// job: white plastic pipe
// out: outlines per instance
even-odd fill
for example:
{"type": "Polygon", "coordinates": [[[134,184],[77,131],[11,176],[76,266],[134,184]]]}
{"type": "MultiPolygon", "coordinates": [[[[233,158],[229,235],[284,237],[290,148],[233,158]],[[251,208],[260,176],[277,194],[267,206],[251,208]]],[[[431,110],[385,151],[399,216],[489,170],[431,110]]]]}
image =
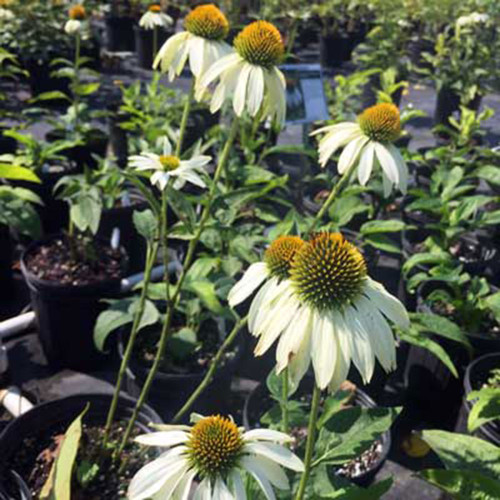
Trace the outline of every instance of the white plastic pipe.
{"type": "Polygon", "coordinates": [[[13,417],[17,417],[25,413],[33,408],[33,404],[22,395],[20,389],[14,386],[11,386],[7,388],[0,390],[0,402],[13,417]]]}
{"type": "Polygon", "coordinates": [[[22,332],[34,326],[36,321],[35,314],[33,311],[28,312],[1,322],[0,323],[0,339],[6,339],[17,334],[22,332]]]}

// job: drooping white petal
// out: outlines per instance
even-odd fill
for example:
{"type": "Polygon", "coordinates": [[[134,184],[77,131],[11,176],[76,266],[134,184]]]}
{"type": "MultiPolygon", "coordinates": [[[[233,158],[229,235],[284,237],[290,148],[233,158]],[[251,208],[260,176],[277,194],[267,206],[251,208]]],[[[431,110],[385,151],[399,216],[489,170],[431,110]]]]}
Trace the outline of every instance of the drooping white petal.
{"type": "Polygon", "coordinates": [[[356,161],[364,145],[369,141],[368,137],[361,135],[352,140],[344,149],[341,154],[339,159],[338,166],[338,171],[341,175],[345,173],[356,161]]]}
{"type": "Polygon", "coordinates": [[[348,351],[344,351],[342,350],[338,336],[337,336],[336,340],[337,346],[337,357],[334,371],[329,383],[328,388],[330,392],[334,392],[338,390],[343,382],[347,380],[350,364],[350,356],[348,356],[348,351]]]}
{"type": "Polygon", "coordinates": [[[163,154],[164,156],[168,156],[171,155],[172,151],[172,147],[169,140],[168,141],[168,137],[165,135],[163,138],[163,154]]]}
{"type": "Polygon", "coordinates": [[[162,489],[171,479],[176,477],[185,469],[187,462],[183,457],[172,455],[164,455],[159,458],[147,464],[139,470],[131,480],[127,493],[129,500],[142,500],[150,498],[162,489]]]}
{"type": "Polygon", "coordinates": [[[168,71],[174,56],[178,52],[181,45],[186,42],[189,37],[189,32],[181,32],[172,36],[167,39],[160,49],[154,61],[153,67],[157,69],[161,62],[161,70],[164,72],[168,71]]]}
{"type": "Polygon", "coordinates": [[[387,176],[390,181],[394,184],[399,184],[399,171],[396,164],[395,160],[387,149],[385,145],[374,141],[375,152],[379,163],[384,172],[387,176]]]}
{"type": "Polygon", "coordinates": [[[372,142],[369,142],[364,148],[361,154],[358,169],[358,178],[359,182],[363,187],[367,183],[369,179],[373,169],[374,157],[374,146],[372,142]]]}
{"type": "Polygon", "coordinates": [[[210,84],[220,77],[222,73],[229,69],[230,67],[240,63],[242,60],[240,56],[234,52],[229,54],[213,64],[202,76],[200,79],[198,87],[198,92],[196,96],[197,100],[199,100],[199,92],[203,93],[210,84]]]}
{"type": "Polygon", "coordinates": [[[197,473],[195,469],[191,469],[184,476],[182,480],[177,487],[175,491],[173,500],[188,500],[189,498],[193,481],[197,473]]]}
{"type": "Polygon", "coordinates": [[[272,313],[268,315],[261,325],[257,325],[258,332],[261,332],[261,337],[254,351],[255,355],[259,356],[263,354],[267,351],[290,322],[296,311],[299,306],[299,302],[291,293],[285,293],[276,301],[276,305],[272,309],[272,313]]]}
{"type": "Polygon", "coordinates": [[[264,262],[258,262],[251,265],[246,271],[243,276],[230,290],[228,296],[228,302],[231,308],[247,299],[262,283],[269,275],[269,272],[267,266],[264,262]]]}
{"type": "Polygon", "coordinates": [[[152,175],[150,180],[153,185],[158,185],[159,189],[163,191],[165,188],[167,184],[170,177],[170,174],[166,172],[157,171],[152,175]]]}
{"type": "Polygon", "coordinates": [[[189,436],[186,432],[178,430],[174,430],[172,431],[165,431],[155,432],[138,436],[135,439],[136,442],[141,444],[150,446],[169,447],[175,446],[186,442],[189,440],[189,436]]]}
{"type": "Polygon", "coordinates": [[[212,497],[213,500],[234,500],[234,498],[230,491],[224,482],[220,477],[217,477],[214,486],[212,497]]]}
{"type": "Polygon", "coordinates": [[[235,500],[247,500],[247,497],[244,484],[240,473],[237,469],[233,469],[229,476],[231,482],[233,486],[233,489],[235,500]]]}
{"type": "Polygon", "coordinates": [[[256,336],[256,330],[255,325],[260,322],[259,317],[264,314],[266,309],[261,306],[268,301],[267,297],[271,290],[277,289],[279,283],[276,278],[272,277],[263,285],[256,295],[252,301],[249,312],[249,317],[248,324],[249,332],[256,336]]]}
{"type": "Polygon", "coordinates": [[[328,385],[333,375],[337,358],[336,344],[332,322],[327,314],[314,313],[314,322],[312,326],[312,337],[311,354],[313,366],[315,373],[316,383],[320,389],[325,389],[328,385]]]}
{"type": "Polygon", "coordinates": [[[186,460],[185,463],[179,465],[179,469],[176,474],[169,477],[168,481],[166,481],[162,487],[157,493],[152,496],[153,500],[161,500],[175,498],[174,495],[178,488],[183,482],[185,478],[186,474],[189,474],[189,464],[186,460]]]}
{"type": "Polygon", "coordinates": [[[309,368],[311,361],[311,355],[312,317],[311,311],[306,306],[305,308],[308,314],[305,328],[303,334],[303,338],[297,351],[291,358],[288,365],[289,385],[289,390],[291,394],[296,390],[301,380],[309,368]]]}
{"type": "Polygon", "coordinates": [[[203,479],[196,490],[194,495],[193,500],[212,500],[212,497],[211,486],[209,478],[208,477],[204,479],[203,479]]]}
{"type": "Polygon", "coordinates": [[[206,185],[202,178],[191,168],[187,167],[179,167],[175,170],[170,172],[171,177],[177,177],[197,186],[202,188],[206,188],[206,185]]]}
{"type": "Polygon", "coordinates": [[[262,443],[254,442],[245,445],[245,450],[256,455],[262,456],[289,469],[293,470],[297,472],[302,472],[304,469],[304,465],[298,457],[287,448],[279,444],[260,442],[262,443]]]}
{"type": "Polygon", "coordinates": [[[248,82],[248,108],[249,114],[253,117],[256,115],[260,108],[262,103],[264,92],[264,80],[263,69],[259,66],[252,66],[248,82]]]}
{"type": "Polygon", "coordinates": [[[262,465],[254,458],[250,456],[244,456],[240,461],[241,467],[248,471],[255,479],[260,487],[265,496],[269,500],[275,500],[275,495],[270,481],[266,472],[262,470],[262,465]]]}
{"type": "Polygon", "coordinates": [[[358,137],[363,136],[361,131],[358,127],[339,131],[330,137],[327,137],[321,140],[318,150],[320,164],[324,167],[333,154],[341,147],[358,137]]]}
{"type": "Polygon", "coordinates": [[[205,54],[205,39],[197,36],[193,36],[189,41],[189,59],[190,69],[193,75],[198,78],[202,72],[203,66],[203,61],[205,54]]]}
{"type": "Polygon", "coordinates": [[[342,122],[340,123],[321,127],[310,133],[311,137],[322,133],[326,133],[328,135],[334,132],[337,132],[343,130],[354,129],[359,130],[359,125],[354,122],[342,122]]]}
{"type": "Polygon", "coordinates": [[[233,101],[233,109],[237,116],[241,116],[245,109],[245,105],[247,97],[249,77],[252,70],[252,65],[247,63],[242,66],[242,68],[238,80],[235,91],[233,101]]]}
{"type": "Polygon", "coordinates": [[[372,377],[375,365],[375,357],[368,334],[362,325],[354,309],[350,306],[345,308],[344,317],[346,326],[351,333],[350,340],[350,346],[352,359],[362,378],[364,383],[368,383],[372,377]]]}
{"type": "Polygon", "coordinates": [[[389,371],[395,368],[396,360],[396,351],[395,344],[392,332],[386,320],[383,316],[370,300],[363,296],[356,300],[354,305],[357,310],[366,331],[368,331],[375,354],[385,371],[389,371]]]}
{"type": "Polygon", "coordinates": [[[408,180],[408,168],[406,163],[399,150],[392,144],[387,147],[389,151],[396,163],[399,173],[399,182],[398,186],[402,193],[406,194],[407,190],[408,180]]]}
{"type": "Polygon", "coordinates": [[[363,292],[383,314],[397,325],[403,328],[408,328],[410,324],[408,313],[402,303],[385,289],[383,285],[367,277],[363,292]]]}

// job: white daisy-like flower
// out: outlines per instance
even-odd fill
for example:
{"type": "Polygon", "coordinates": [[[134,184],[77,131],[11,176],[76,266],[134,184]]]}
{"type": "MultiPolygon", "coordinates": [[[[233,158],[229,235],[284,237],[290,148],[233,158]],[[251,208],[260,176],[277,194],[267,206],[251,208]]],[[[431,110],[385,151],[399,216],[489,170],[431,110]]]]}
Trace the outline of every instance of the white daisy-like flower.
{"type": "Polygon", "coordinates": [[[218,416],[205,417],[198,415],[191,415],[195,425],[191,427],[186,425],[158,426],[162,430],[137,437],[136,442],[146,445],[167,448],[166,452],[142,468],[133,478],[129,486],[127,499],[132,500],[167,500],[172,499],[187,500],[195,479],[199,482],[193,497],[196,500],[247,500],[243,473],[248,473],[254,478],[268,500],[275,500],[274,488],[286,490],[290,489],[288,478],[282,466],[298,472],[303,472],[303,462],[284,445],[294,441],[291,437],[278,431],[259,429],[247,431],[243,428],[237,426],[231,419],[218,416]]]}
{"type": "Polygon", "coordinates": [[[75,4],[69,9],[68,14],[69,18],[64,27],[64,31],[68,34],[72,35],[77,33],[81,31],[83,25],[82,21],[84,21],[86,17],[86,11],[83,5],[79,4],[75,4]]]}
{"type": "Polygon", "coordinates": [[[170,16],[165,13],[161,12],[161,6],[157,4],[152,4],[149,8],[142,16],[139,21],[139,26],[147,30],[152,30],[156,28],[166,28],[173,25],[173,20],[170,16]]]}
{"type": "Polygon", "coordinates": [[[239,33],[234,42],[235,52],[221,59],[208,69],[197,84],[196,97],[199,101],[205,96],[208,89],[214,82],[218,82],[211,99],[211,111],[214,112],[220,109],[225,100],[232,100],[235,113],[238,117],[247,111],[253,118],[261,111],[261,120],[276,118],[279,123],[284,123],[286,111],[286,84],[284,76],[277,66],[282,60],[284,53],[284,46],[280,32],[271,23],[264,21],[256,21],[247,26],[239,33]]]}
{"type": "Polygon", "coordinates": [[[252,302],[250,309],[250,330],[262,306],[269,303],[285,289],[289,286],[289,273],[291,264],[298,250],[300,250],[305,243],[299,236],[282,236],[273,241],[271,245],[266,249],[263,261],[254,263],[248,268],[241,279],[233,286],[228,295],[229,306],[234,307],[245,300],[258,288],[265,282],[252,302]]]}
{"type": "Polygon", "coordinates": [[[406,193],[408,181],[408,169],[405,161],[398,149],[392,143],[400,136],[401,130],[400,116],[398,108],[394,104],[384,103],[367,108],[359,115],[357,122],[345,122],[317,129],[313,134],[327,133],[319,142],[319,150],[320,164],[324,167],[333,154],[340,148],[345,146],[340,156],[338,164],[338,171],[340,175],[345,174],[354,164],[358,164],[357,173],[360,184],[364,186],[370,178],[374,165],[379,164],[382,168],[384,191],[386,197],[391,191],[393,186],[397,186],[402,192],[406,193]]]}
{"type": "Polygon", "coordinates": [[[186,30],[174,35],[167,40],[158,52],[153,65],[156,70],[159,66],[162,72],[168,72],[170,81],[179,76],[188,60],[192,74],[198,79],[205,71],[221,58],[231,52],[231,48],[224,40],[229,32],[229,24],[223,13],[213,3],[196,7],[185,18],[184,25],[186,30]]]}
{"type": "Polygon", "coordinates": [[[465,16],[461,16],[457,19],[456,24],[458,27],[476,24],[488,23],[489,19],[489,14],[474,12],[465,16]]]}
{"type": "Polygon", "coordinates": [[[394,369],[396,361],[394,338],[388,320],[405,329],[409,324],[408,314],[401,302],[368,276],[365,262],[360,252],[339,233],[319,233],[297,251],[290,265],[288,284],[269,301],[260,303],[255,311],[249,313],[249,331],[260,339],[255,350],[257,356],[262,355],[279,339],[276,352],[278,374],[287,366],[292,388],[296,387],[312,363],[318,388],[336,390],[346,378],[352,361],[366,383],[371,380],[377,358],[386,371],[394,369]]]}
{"type": "Polygon", "coordinates": [[[4,22],[13,20],[15,16],[13,12],[11,10],[0,7],[0,22],[4,22]]]}
{"type": "Polygon", "coordinates": [[[195,156],[188,160],[183,160],[172,154],[172,147],[167,137],[163,137],[163,151],[161,155],[150,152],[143,152],[139,155],[134,155],[129,158],[130,166],[140,171],[151,170],[155,171],[152,175],[150,180],[153,185],[157,185],[160,190],[164,190],[170,178],[174,179],[173,188],[178,190],[183,188],[186,182],[189,182],[204,189],[206,185],[200,175],[204,171],[203,167],[211,161],[211,157],[202,155],[195,156]]]}

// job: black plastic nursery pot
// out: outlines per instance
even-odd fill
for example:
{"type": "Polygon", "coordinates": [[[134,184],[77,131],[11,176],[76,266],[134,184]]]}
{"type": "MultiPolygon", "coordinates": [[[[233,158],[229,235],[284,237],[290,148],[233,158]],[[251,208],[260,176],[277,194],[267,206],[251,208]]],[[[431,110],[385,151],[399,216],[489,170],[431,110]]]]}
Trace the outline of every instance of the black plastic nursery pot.
{"type": "Polygon", "coordinates": [[[105,18],[106,30],[106,46],[108,51],[113,52],[133,52],[135,49],[135,39],[133,30],[136,22],[133,17],[123,16],[109,16],[105,18]]]}
{"type": "MultiPolygon", "coordinates": [[[[467,396],[473,391],[481,389],[488,379],[490,371],[496,368],[500,368],[500,351],[490,354],[485,354],[468,365],[464,378],[464,396],[456,429],[459,432],[467,432],[467,425],[468,417],[475,401],[468,401],[467,396]]],[[[493,420],[479,427],[475,433],[476,436],[486,440],[500,447],[500,420],[493,420]]]]}
{"type": "MultiPolygon", "coordinates": [[[[135,48],[138,60],[138,63],[141,68],[151,70],[154,61],[153,54],[154,34],[154,30],[147,30],[138,26],[134,26],[135,48]]],[[[162,29],[158,28],[157,31],[157,52],[163,44],[174,33],[170,30],[162,29]]]]}
{"type": "MultiPolygon", "coordinates": [[[[259,427],[260,417],[266,413],[275,403],[270,397],[265,383],[261,383],[248,395],[245,401],[243,412],[243,423],[246,429],[251,429],[259,427]]],[[[390,430],[383,433],[379,439],[382,448],[377,458],[368,470],[350,478],[352,482],[360,486],[368,486],[373,480],[378,472],[386,461],[389,454],[392,442],[391,434],[390,430]]],[[[356,387],[350,405],[365,408],[376,408],[377,404],[369,395],[358,387],[356,387]]],[[[298,392],[304,394],[311,393],[312,389],[312,378],[308,377],[301,382],[298,392]]],[[[328,472],[335,474],[335,468],[328,472]]]]}
{"type": "MultiPolygon", "coordinates": [[[[152,385],[147,401],[161,416],[166,421],[170,421],[203,380],[206,371],[195,373],[165,373],[160,368],[152,385]]],[[[228,360],[218,368],[211,383],[195,403],[189,413],[194,411],[202,414],[219,413],[228,407],[228,400],[232,378],[240,362],[244,349],[244,338],[240,333],[235,344],[236,349],[232,358],[228,360]]],[[[149,373],[150,366],[132,357],[126,372],[126,390],[133,397],[138,397],[149,373]]],[[[118,349],[119,355],[122,360],[127,336],[121,333],[118,342],[118,349]]],[[[184,421],[189,421],[189,414],[184,416],[184,421]]]]}
{"type": "Polygon", "coordinates": [[[10,236],[10,232],[7,226],[0,224],[0,284],[1,282],[0,291],[0,300],[4,300],[8,299],[12,296],[13,290],[12,258],[13,254],[12,242],[10,236]]]}
{"type": "MultiPolygon", "coordinates": [[[[98,163],[94,156],[105,157],[108,143],[108,137],[106,133],[99,129],[95,128],[86,133],[83,144],[71,147],[61,152],[61,154],[76,164],[79,171],[83,171],[84,166],[91,168],[96,168],[98,163]]],[[[46,140],[50,142],[60,140],[66,139],[66,134],[64,130],[52,129],[46,135],[46,140]]]]}
{"type": "Polygon", "coordinates": [[[122,276],[118,278],[106,278],[91,284],[67,285],[52,281],[40,279],[31,272],[27,263],[28,256],[60,236],[52,236],[34,243],[26,249],[21,258],[21,270],[30,292],[31,304],[36,316],[38,327],[38,333],[43,350],[49,363],[54,366],[82,370],[96,368],[107,358],[95,348],[93,338],[93,330],[97,317],[108,306],[101,299],[117,297],[120,293],[121,285],[121,278],[125,275],[127,260],[124,255],[122,263],[122,276]]]}
{"type": "Polygon", "coordinates": [[[320,41],[320,62],[323,67],[338,67],[351,59],[352,52],[361,39],[361,32],[348,35],[335,34],[333,35],[321,35],[319,39],[320,41]]]}
{"type": "MultiPolygon", "coordinates": [[[[33,96],[37,96],[43,93],[48,92],[58,91],[68,95],[70,94],[69,80],[66,78],[60,78],[52,76],[51,74],[54,70],[54,68],[50,66],[50,59],[43,61],[31,59],[24,61],[23,65],[29,73],[28,82],[33,96]]],[[[58,105],[62,105],[65,101],[62,99],[45,101],[45,104],[58,105]]]]}
{"type": "Polygon", "coordinates": [[[139,202],[126,206],[120,206],[102,211],[101,219],[97,236],[105,241],[110,241],[115,229],[119,230],[120,238],[120,244],[124,249],[128,257],[128,269],[130,274],[141,272],[144,270],[146,253],[146,244],[145,240],[137,231],[133,222],[133,215],[134,211],[141,211],[148,207],[145,202],[139,202]]]}
{"type": "MultiPolygon", "coordinates": [[[[27,445],[35,450],[34,456],[26,458],[26,471],[17,470],[23,485],[30,484],[29,469],[30,464],[34,464],[38,454],[48,445],[48,440],[54,432],[64,432],[71,423],[85,408],[89,403],[89,408],[83,419],[84,424],[101,425],[105,423],[111,400],[111,395],[103,394],[80,394],[40,404],[11,422],[0,435],[0,448],[2,452],[0,458],[0,489],[5,489],[12,495],[8,500],[31,500],[17,495],[20,486],[15,486],[10,478],[9,472],[11,468],[20,465],[19,454],[27,445]]],[[[148,433],[152,431],[150,423],[159,424],[163,423],[158,414],[147,405],[143,405],[137,417],[136,427],[140,433],[148,433]]],[[[118,401],[117,410],[115,420],[127,420],[132,414],[136,401],[130,397],[121,396],[118,401]]]]}
{"type": "MultiPolygon", "coordinates": [[[[436,125],[438,124],[449,125],[449,118],[455,112],[459,110],[460,104],[460,97],[452,90],[446,87],[442,87],[438,92],[436,106],[434,114],[434,121],[436,125]]],[[[481,105],[482,97],[481,95],[477,95],[468,105],[470,109],[477,111],[481,105]]]]}

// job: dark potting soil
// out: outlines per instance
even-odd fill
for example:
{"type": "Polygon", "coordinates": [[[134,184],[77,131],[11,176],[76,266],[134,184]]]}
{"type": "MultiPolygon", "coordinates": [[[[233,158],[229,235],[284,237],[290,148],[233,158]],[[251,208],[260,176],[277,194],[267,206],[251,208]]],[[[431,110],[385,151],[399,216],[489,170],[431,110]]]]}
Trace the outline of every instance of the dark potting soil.
{"type": "MultiPolygon", "coordinates": [[[[72,486],[72,500],[120,500],[125,498],[128,485],[134,474],[146,463],[156,456],[153,448],[145,448],[132,442],[125,449],[122,455],[122,459],[126,466],[123,471],[119,471],[121,462],[116,462],[111,459],[112,448],[101,458],[102,464],[92,480],[83,488],[74,476],[72,486]]],[[[25,480],[33,497],[38,499],[42,488],[49,476],[51,468],[66,430],[60,426],[56,426],[52,432],[26,439],[10,465],[25,480]]],[[[84,463],[91,465],[98,462],[104,430],[102,426],[95,426],[84,424],[76,464],[77,468],[84,463]]],[[[110,437],[110,443],[118,442],[125,430],[127,422],[117,422],[113,425],[110,437]]],[[[132,438],[141,433],[140,429],[135,429],[132,438]]]]}
{"type": "Polygon", "coordinates": [[[94,242],[90,245],[82,240],[77,238],[76,245],[77,255],[87,255],[86,259],[72,260],[68,239],[60,237],[35,248],[26,257],[26,264],[29,271],[39,279],[56,282],[65,285],[71,285],[75,286],[88,285],[111,279],[119,279],[122,274],[122,268],[123,256],[119,250],[115,250],[99,242],[94,242]]]}
{"type": "MultiPolygon", "coordinates": [[[[195,349],[190,352],[183,354],[177,350],[172,342],[178,340],[174,337],[182,330],[181,326],[174,327],[174,331],[171,338],[170,346],[167,347],[164,357],[160,366],[160,371],[164,373],[175,374],[193,374],[202,373],[207,370],[212,359],[217,352],[221,344],[220,335],[215,324],[210,321],[206,321],[199,329],[197,333],[197,345],[195,349]]],[[[134,351],[134,358],[142,365],[149,366],[152,364],[156,354],[160,336],[161,327],[156,327],[154,330],[138,337],[134,351]]],[[[220,367],[224,366],[227,362],[234,358],[236,354],[236,347],[225,352],[220,367]]]]}
{"type": "Polygon", "coordinates": [[[462,263],[468,263],[479,262],[489,257],[488,255],[488,249],[486,249],[481,245],[477,243],[460,240],[450,247],[450,253],[462,263]]]}
{"type": "Polygon", "coordinates": [[[373,469],[376,465],[382,453],[383,449],[382,440],[376,440],[369,448],[358,457],[345,464],[337,470],[337,473],[342,476],[348,478],[355,478],[373,469]]]}

